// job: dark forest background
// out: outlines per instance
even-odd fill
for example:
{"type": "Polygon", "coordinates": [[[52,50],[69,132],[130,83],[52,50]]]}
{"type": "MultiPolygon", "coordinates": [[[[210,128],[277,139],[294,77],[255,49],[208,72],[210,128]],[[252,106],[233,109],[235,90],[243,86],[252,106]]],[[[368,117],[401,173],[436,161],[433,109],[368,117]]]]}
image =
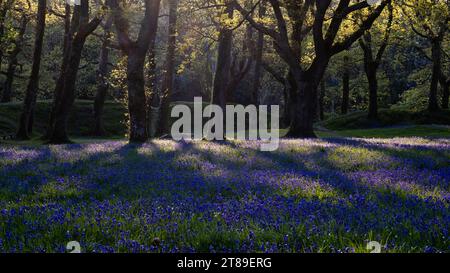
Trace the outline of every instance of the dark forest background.
{"type": "Polygon", "coordinates": [[[449,1],[404,0],[400,1],[383,0],[372,6],[365,1],[259,0],[232,1],[224,0],[197,0],[95,1],[81,0],[79,5],[71,6],[62,1],[0,0],[0,97],[3,105],[15,105],[15,114],[2,109],[4,123],[15,121],[14,138],[27,139],[32,135],[36,101],[39,106],[38,123],[44,139],[54,143],[69,142],[68,119],[90,118],[85,134],[96,136],[121,134],[121,129],[105,129],[104,120],[107,114],[108,124],[115,122],[128,128],[128,137],[133,141],[145,141],[150,137],[166,135],[169,131],[170,105],[176,102],[190,103],[196,95],[216,104],[280,104],[282,111],[282,122],[289,137],[314,137],[314,124],[344,115],[356,126],[380,126],[386,123],[418,122],[448,124],[450,70],[449,65],[449,1]],[[351,120],[351,112],[358,114],[359,121],[351,120]],[[91,102],[82,106],[77,103],[81,100],[91,102]]]}

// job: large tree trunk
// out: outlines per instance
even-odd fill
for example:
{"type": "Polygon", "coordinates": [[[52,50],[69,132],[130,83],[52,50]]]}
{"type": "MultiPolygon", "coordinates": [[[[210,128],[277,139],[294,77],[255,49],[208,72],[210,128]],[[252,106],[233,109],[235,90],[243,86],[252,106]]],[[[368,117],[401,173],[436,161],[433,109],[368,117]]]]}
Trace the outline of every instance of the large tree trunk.
{"type": "Polygon", "coordinates": [[[428,110],[431,111],[436,111],[439,109],[438,100],[438,88],[439,80],[441,73],[441,44],[440,40],[436,39],[432,41],[432,59],[433,65],[432,72],[432,76],[430,88],[429,99],[428,110]]]}
{"type": "Polygon", "coordinates": [[[291,119],[290,128],[287,137],[294,138],[315,138],[316,136],[314,132],[313,125],[316,114],[317,96],[317,84],[311,81],[303,81],[298,83],[299,89],[297,93],[297,99],[294,100],[295,105],[294,109],[291,109],[291,119]]]}
{"type": "Polygon", "coordinates": [[[173,92],[173,88],[175,71],[175,52],[176,48],[177,28],[177,16],[178,0],[169,0],[169,33],[167,53],[166,58],[164,79],[162,83],[161,111],[159,127],[159,135],[161,136],[166,134],[170,134],[170,109],[171,97],[173,92]]]}
{"type": "Polygon", "coordinates": [[[49,143],[56,144],[69,143],[71,142],[68,137],[67,128],[67,123],[70,111],[75,100],[75,86],[82,53],[86,37],[80,36],[75,37],[72,43],[68,65],[64,74],[65,74],[63,86],[63,91],[58,105],[56,109],[54,121],[49,139],[49,143]]]}
{"type": "Polygon", "coordinates": [[[109,46],[110,44],[111,30],[113,19],[111,15],[107,20],[104,29],[104,33],[102,45],[100,52],[100,56],[98,70],[98,83],[96,95],[94,101],[94,122],[93,135],[98,136],[104,136],[106,133],[103,123],[103,115],[104,105],[109,88],[108,79],[107,81],[108,73],[109,54],[110,52],[109,46]]]}
{"type": "Polygon", "coordinates": [[[35,42],[34,49],[33,58],[33,62],[31,74],[28,84],[24,101],[23,108],[19,123],[19,128],[16,137],[19,139],[29,139],[29,135],[32,131],[34,110],[36,102],[37,93],[39,85],[39,78],[41,58],[43,45],[43,41],[45,30],[46,9],[47,1],[45,0],[39,0],[38,5],[35,42]]]}
{"type": "Polygon", "coordinates": [[[128,57],[127,72],[128,100],[128,105],[130,117],[130,125],[129,138],[130,142],[137,142],[141,143],[147,141],[148,137],[147,122],[147,113],[144,75],[145,51],[143,55],[140,51],[131,51],[128,57]]]}
{"type": "MultiPolygon", "coordinates": [[[[213,103],[220,106],[224,110],[226,106],[226,100],[227,96],[226,92],[230,78],[231,59],[232,41],[232,30],[226,27],[221,30],[219,37],[219,44],[218,53],[217,64],[214,82],[213,93],[213,103]]],[[[229,18],[233,18],[233,9],[230,4],[227,8],[227,13],[229,18]]]]}
{"type": "Polygon", "coordinates": [[[291,86],[293,83],[295,87],[291,90],[298,90],[290,96],[292,101],[291,108],[291,118],[290,127],[286,137],[295,138],[317,138],[313,127],[315,118],[317,114],[318,96],[318,89],[319,85],[322,80],[330,59],[326,54],[322,54],[313,64],[309,70],[305,72],[299,70],[295,71],[291,70],[290,77],[291,86]]]}
{"type": "Polygon", "coordinates": [[[344,64],[342,78],[343,87],[341,111],[342,114],[347,114],[349,109],[350,86],[350,77],[349,66],[348,61],[349,63],[349,59],[346,55],[344,58],[344,64]]]}
{"type": "Polygon", "coordinates": [[[8,66],[6,74],[6,80],[3,87],[3,95],[0,101],[4,103],[6,102],[10,102],[12,97],[12,91],[16,70],[18,63],[18,55],[22,50],[24,37],[26,30],[27,25],[29,21],[28,17],[24,15],[20,21],[19,31],[18,36],[14,42],[14,48],[11,52],[8,59],[8,66]]]}
{"type": "Polygon", "coordinates": [[[132,142],[142,143],[148,141],[148,125],[147,120],[148,116],[147,111],[147,97],[145,91],[144,68],[146,57],[151,44],[156,35],[158,23],[158,17],[160,6],[160,0],[145,0],[145,14],[139,32],[137,40],[133,41],[129,33],[129,25],[128,21],[125,17],[125,13],[118,0],[110,0],[109,4],[113,11],[116,30],[120,47],[122,51],[127,57],[127,81],[128,93],[129,123],[129,141],[132,142]]]}
{"type": "MultiPolygon", "coordinates": [[[[64,31],[64,40],[62,50],[63,54],[61,66],[59,75],[57,80],[55,86],[53,93],[53,98],[52,107],[50,112],[48,125],[45,134],[41,139],[48,139],[52,132],[52,125],[54,124],[55,120],[56,111],[60,101],[64,87],[64,77],[69,61],[71,46],[73,38],[73,31],[71,25],[71,7],[68,3],[65,6],[64,31]]],[[[76,14],[74,14],[72,20],[74,22],[76,14]]]]}
{"type": "Polygon", "coordinates": [[[49,143],[54,144],[70,143],[67,132],[67,123],[69,116],[69,114],[75,100],[75,86],[83,49],[87,38],[98,26],[101,22],[103,18],[96,17],[89,21],[89,0],[81,0],[80,5],[76,6],[75,8],[73,17],[74,19],[71,25],[71,33],[75,33],[73,39],[68,47],[67,51],[68,61],[66,69],[61,75],[62,91],[55,109],[53,123],[50,124],[50,128],[49,143]]]}

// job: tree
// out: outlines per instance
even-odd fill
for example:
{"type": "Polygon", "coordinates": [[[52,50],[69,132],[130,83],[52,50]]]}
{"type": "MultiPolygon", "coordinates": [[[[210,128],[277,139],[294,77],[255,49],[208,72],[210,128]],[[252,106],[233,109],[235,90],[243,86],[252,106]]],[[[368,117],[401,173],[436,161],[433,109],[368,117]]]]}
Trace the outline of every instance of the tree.
{"type": "MultiPolygon", "coordinates": [[[[244,21],[242,21],[236,25],[234,21],[234,13],[235,9],[232,1],[225,2],[225,7],[222,18],[225,18],[220,25],[219,41],[218,50],[216,71],[214,80],[213,99],[213,103],[218,105],[224,110],[227,102],[235,101],[235,94],[238,87],[250,70],[252,66],[252,56],[255,51],[253,43],[253,27],[247,25],[244,32],[242,40],[242,48],[233,47],[233,34],[239,27],[243,25],[244,21]]],[[[256,99],[255,94],[251,94],[252,100],[256,99]]]]}
{"type": "Polygon", "coordinates": [[[149,133],[149,137],[154,138],[157,134],[157,130],[159,125],[161,104],[161,96],[157,87],[157,79],[156,75],[157,71],[156,52],[156,36],[155,34],[150,42],[147,59],[148,61],[147,75],[147,79],[146,83],[150,93],[147,104],[148,111],[147,115],[148,121],[147,120],[148,125],[147,129],[149,133]]]}
{"type": "Polygon", "coordinates": [[[263,67],[272,77],[274,79],[282,86],[282,92],[284,107],[282,117],[283,115],[283,124],[287,127],[290,123],[290,113],[289,100],[290,102],[289,95],[289,88],[290,90],[289,82],[287,78],[284,74],[287,74],[285,73],[277,70],[270,65],[266,62],[263,62],[262,65],[263,67]]]}
{"type": "Polygon", "coordinates": [[[239,85],[244,79],[250,70],[252,66],[253,61],[252,54],[255,50],[254,45],[252,40],[253,32],[253,28],[249,25],[248,25],[245,32],[244,37],[242,40],[242,49],[236,48],[236,46],[232,52],[232,57],[230,69],[229,73],[230,75],[230,79],[226,86],[226,98],[228,102],[232,102],[236,101],[235,94],[239,85]]]}
{"type": "Polygon", "coordinates": [[[449,109],[449,101],[450,93],[449,89],[450,87],[450,78],[448,78],[442,73],[441,77],[440,78],[440,84],[442,88],[442,108],[445,109],[449,109]]]}
{"type": "MultiPolygon", "coordinates": [[[[226,106],[227,94],[227,90],[228,84],[230,80],[231,58],[232,51],[233,33],[231,26],[227,25],[227,21],[222,22],[222,26],[220,32],[219,37],[216,69],[214,81],[213,96],[213,103],[220,106],[224,110],[226,106]]],[[[234,8],[231,1],[228,1],[226,4],[224,14],[228,20],[232,21],[234,12],[234,8]]]]}
{"type": "Polygon", "coordinates": [[[320,90],[318,106],[319,111],[318,112],[319,120],[323,121],[325,118],[324,100],[326,92],[326,82],[325,78],[321,81],[320,86],[320,90]]]}
{"type": "Polygon", "coordinates": [[[4,42],[5,28],[5,23],[7,18],[7,14],[10,10],[14,2],[14,0],[7,0],[4,2],[1,0],[0,3],[0,72],[2,67],[2,62],[4,54],[4,46],[5,40],[4,42]]]}
{"type": "Polygon", "coordinates": [[[98,79],[98,83],[97,90],[94,101],[94,122],[93,135],[98,136],[104,136],[106,133],[103,123],[103,115],[104,105],[109,88],[108,76],[109,70],[108,71],[109,62],[111,35],[111,29],[113,21],[112,16],[108,16],[107,20],[103,27],[104,33],[102,39],[102,45],[100,50],[100,54],[97,75],[98,79]]]}
{"type": "Polygon", "coordinates": [[[175,71],[175,55],[177,35],[177,16],[178,0],[169,0],[169,17],[168,36],[167,51],[165,65],[164,78],[162,84],[161,111],[160,117],[159,128],[158,126],[160,136],[167,134],[170,134],[170,107],[171,97],[173,92],[173,88],[175,71]]]}
{"type": "MultiPolygon", "coordinates": [[[[440,72],[439,81],[442,90],[442,94],[441,105],[442,109],[448,109],[449,107],[449,99],[450,93],[449,89],[450,85],[450,74],[444,72],[449,70],[445,68],[444,63],[445,62],[441,62],[443,66],[442,67],[440,72]]],[[[428,55],[426,51],[422,48],[418,46],[414,47],[420,52],[422,56],[432,63],[433,63],[433,61],[432,57],[428,55]]],[[[445,56],[447,56],[447,60],[449,59],[447,53],[441,49],[445,56]]]]}
{"type": "Polygon", "coordinates": [[[436,111],[439,109],[438,98],[438,87],[441,75],[442,63],[442,43],[448,30],[450,18],[450,2],[447,0],[403,0],[401,5],[403,13],[408,19],[412,30],[420,37],[428,41],[431,45],[432,74],[430,86],[428,108],[429,111],[436,111]]]}
{"type": "Polygon", "coordinates": [[[129,138],[130,142],[144,142],[148,140],[147,113],[147,103],[145,91],[144,67],[145,63],[145,58],[151,42],[156,34],[160,4],[160,0],[145,0],[145,14],[139,30],[138,38],[134,41],[130,38],[129,27],[129,23],[124,14],[124,6],[129,5],[126,1],[111,0],[110,4],[113,14],[120,48],[123,54],[127,56],[127,74],[126,78],[128,90],[128,106],[130,121],[130,127],[129,138]]]}
{"type": "Polygon", "coordinates": [[[362,36],[372,25],[391,0],[384,0],[361,21],[360,25],[356,26],[346,35],[338,35],[342,25],[354,13],[371,7],[366,1],[359,1],[341,0],[337,2],[330,0],[314,0],[297,1],[293,0],[285,1],[269,0],[275,18],[277,29],[274,29],[255,21],[248,11],[236,2],[236,7],[245,18],[256,28],[272,38],[275,48],[280,56],[289,66],[292,80],[296,87],[296,91],[291,93],[297,98],[291,98],[295,103],[295,108],[291,112],[291,123],[287,137],[316,137],[313,128],[314,117],[316,112],[318,94],[317,90],[330,60],[333,56],[345,50],[362,36]],[[302,52],[302,43],[310,33],[314,44],[314,55],[306,68],[302,52]],[[287,14],[289,21],[287,21],[283,12],[283,7],[287,9],[287,14]],[[288,22],[293,30],[289,36],[288,22]]]}
{"type": "Polygon", "coordinates": [[[344,56],[343,60],[342,75],[342,98],[341,113],[343,114],[347,114],[349,109],[350,99],[350,69],[349,58],[348,56],[344,56]]]}
{"type": "Polygon", "coordinates": [[[80,5],[75,5],[72,17],[71,26],[70,37],[65,50],[65,54],[63,62],[68,62],[64,65],[65,70],[60,75],[61,79],[57,80],[60,84],[58,92],[54,95],[57,96],[56,103],[53,110],[54,118],[49,126],[49,143],[55,144],[70,143],[67,131],[67,122],[71,108],[75,100],[75,86],[83,49],[85,43],[87,38],[98,26],[102,20],[103,12],[102,10],[90,20],[90,9],[89,0],[80,0],[80,5]]]}
{"type": "MultiPolygon", "coordinates": [[[[259,105],[259,91],[261,83],[262,64],[262,60],[264,48],[264,34],[262,31],[258,31],[257,38],[255,56],[254,55],[255,62],[253,79],[252,94],[252,100],[255,105],[259,105]]],[[[265,16],[266,12],[266,6],[264,1],[260,4],[259,11],[259,17],[262,18],[265,16]]]]}
{"type": "MultiPolygon", "coordinates": [[[[364,53],[364,70],[368,81],[369,87],[369,101],[368,118],[371,120],[378,120],[378,88],[377,71],[381,63],[383,55],[388,45],[389,40],[392,28],[393,18],[393,6],[390,4],[388,7],[388,15],[387,24],[385,28],[384,35],[379,46],[378,51],[374,51],[376,44],[373,38],[371,31],[367,30],[359,41],[360,46],[364,53]]],[[[377,29],[381,28],[377,25],[377,29]]]]}
{"type": "Polygon", "coordinates": [[[32,69],[29,81],[27,86],[25,98],[23,103],[23,107],[19,123],[19,128],[16,137],[19,139],[29,139],[29,135],[32,131],[33,125],[33,118],[39,84],[39,79],[41,60],[43,45],[45,29],[46,18],[47,8],[47,0],[39,0],[38,3],[37,18],[36,23],[34,48],[32,69]]]}
{"type": "Polygon", "coordinates": [[[60,101],[64,87],[64,82],[66,70],[69,62],[70,50],[70,46],[72,42],[75,29],[76,26],[75,21],[75,17],[73,17],[73,25],[71,18],[72,9],[70,4],[66,3],[64,6],[64,14],[55,13],[54,9],[50,9],[51,13],[63,18],[64,22],[64,39],[62,47],[63,56],[60,68],[60,72],[54,87],[53,96],[52,108],[50,113],[49,120],[46,132],[42,139],[49,139],[53,129],[53,125],[55,121],[56,111],[60,101]]]}
{"type": "MultiPolygon", "coordinates": [[[[12,97],[13,86],[16,70],[18,63],[18,56],[22,51],[24,44],[24,39],[27,26],[29,22],[29,15],[25,9],[21,8],[20,11],[21,16],[19,21],[19,25],[17,31],[17,35],[13,42],[12,49],[9,53],[8,60],[8,65],[6,73],[6,80],[3,86],[3,94],[0,102],[10,102],[12,97]]],[[[28,5],[28,9],[32,8],[28,5]]]]}

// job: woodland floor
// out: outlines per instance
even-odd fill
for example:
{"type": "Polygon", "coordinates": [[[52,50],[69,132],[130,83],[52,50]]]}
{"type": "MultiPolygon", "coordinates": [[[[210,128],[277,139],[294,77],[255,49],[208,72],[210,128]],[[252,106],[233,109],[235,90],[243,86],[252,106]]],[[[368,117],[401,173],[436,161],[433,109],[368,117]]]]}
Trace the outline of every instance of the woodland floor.
{"type": "Polygon", "coordinates": [[[411,138],[366,139],[358,138],[328,138],[313,140],[283,140],[278,152],[260,152],[258,142],[202,142],[178,143],[167,140],[160,140],[141,145],[131,145],[123,141],[101,141],[59,146],[21,145],[14,144],[0,145],[0,252],[65,252],[67,241],[80,241],[83,252],[366,252],[367,241],[379,241],[383,247],[382,252],[450,252],[450,140],[446,138],[411,138]]]}

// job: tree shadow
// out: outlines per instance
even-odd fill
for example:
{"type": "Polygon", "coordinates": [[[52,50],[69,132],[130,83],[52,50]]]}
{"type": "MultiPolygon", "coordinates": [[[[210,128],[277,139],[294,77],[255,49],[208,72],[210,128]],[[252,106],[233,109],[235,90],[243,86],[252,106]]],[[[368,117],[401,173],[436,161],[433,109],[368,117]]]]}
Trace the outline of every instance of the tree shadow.
{"type": "MultiPolygon", "coordinates": [[[[438,214],[447,215],[440,201],[423,199],[413,195],[403,196],[395,191],[383,192],[350,178],[347,173],[331,168],[333,162],[329,162],[327,149],[314,149],[301,161],[297,161],[282,149],[278,152],[262,152],[255,146],[234,142],[194,142],[152,141],[143,144],[109,143],[94,145],[86,144],[67,150],[85,154],[72,162],[66,174],[79,175],[82,179],[80,196],[64,196],[43,201],[50,202],[59,202],[68,205],[81,199],[86,200],[88,208],[95,209],[94,200],[107,200],[113,202],[128,201],[139,204],[143,203],[159,207],[163,210],[172,210],[185,216],[188,222],[192,215],[200,215],[210,226],[219,230],[229,228],[276,230],[278,225],[305,226],[305,232],[298,236],[312,241],[299,240],[299,251],[314,243],[315,234],[324,236],[330,232],[340,232],[348,226],[352,231],[364,236],[370,231],[381,235],[386,228],[397,230],[407,229],[409,223],[422,227],[438,214]],[[286,174],[306,179],[305,183],[316,180],[337,192],[336,196],[323,198],[313,195],[309,197],[298,196],[296,192],[283,192],[278,184],[269,182],[284,179],[286,174]],[[192,159],[198,159],[201,168],[184,168],[177,165],[179,156],[193,155],[192,159]],[[266,167],[252,169],[246,162],[255,157],[270,162],[266,167]],[[304,163],[321,159],[322,165],[314,166],[304,163]],[[225,223],[225,227],[215,226],[218,218],[225,223]],[[82,169],[86,171],[80,175],[76,173],[82,169]],[[225,174],[218,169],[230,172],[225,174]],[[208,164],[214,165],[211,169],[208,164]]],[[[15,167],[17,171],[32,167],[39,168],[40,161],[52,155],[49,146],[38,149],[39,159],[30,158],[27,162],[18,163],[15,167]]],[[[167,224],[180,219],[169,213],[160,216],[160,221],[167,224]]],[[[346,142],[330,140],[329,144],[350,145],[358,147],[362,144],[356,141],[346,142]]],[[[208,245],[222,242],[210,237],[208,245]]],[[[43,174],[54,178],[58,175],[51,171],[43,174]]],[[[429,242],[436,238],[432,233],[423,235],[430,237],[429,242]]],[[[133,208],[123,213],[137,213],[133,208]]],[[[56,167],[63,162],[52,162],[56,167]]],[[[298,239],[290,233],[291,237],[298,239]]],[[[282,240],[276,242],[282,244],[282,240]]]]}

